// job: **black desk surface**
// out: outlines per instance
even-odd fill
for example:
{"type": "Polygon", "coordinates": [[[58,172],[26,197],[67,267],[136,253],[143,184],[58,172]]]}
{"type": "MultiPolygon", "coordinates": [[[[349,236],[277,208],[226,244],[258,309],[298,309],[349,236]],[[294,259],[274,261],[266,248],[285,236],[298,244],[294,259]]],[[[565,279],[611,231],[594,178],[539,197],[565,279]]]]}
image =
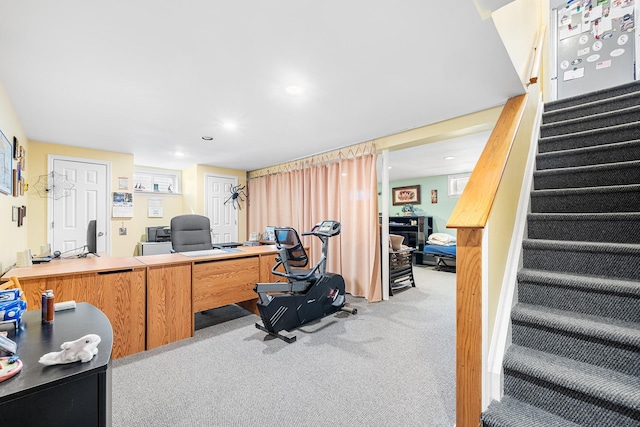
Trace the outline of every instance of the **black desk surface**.
{"type": "Polygon", "coordinates": [[[15,336],[10,333],[9,337],[17,342],[17,354],[23,362],[22,370],[17,375],[0,383],[0,401],[11,399],[59,384],[70,377],[78,378],[88,375],[92,375],[99,371],[106,371],[110,362],[113,340],[113,334],[110,322],[104,313],[89,303],[78,303],[75,309],[56,312],[53,325],[41,325],[41,310],[32,310],[24,313],[20,326],[15,336]],[[60,346],[63,342],[76,340],[89,333],[98,335],[102,338],[98,348],[98,354],[90,361],[85,363],[77,362],[67,364],[48,366],[37,363],[41,356],[49,352],[61,350],[60,346]]]}

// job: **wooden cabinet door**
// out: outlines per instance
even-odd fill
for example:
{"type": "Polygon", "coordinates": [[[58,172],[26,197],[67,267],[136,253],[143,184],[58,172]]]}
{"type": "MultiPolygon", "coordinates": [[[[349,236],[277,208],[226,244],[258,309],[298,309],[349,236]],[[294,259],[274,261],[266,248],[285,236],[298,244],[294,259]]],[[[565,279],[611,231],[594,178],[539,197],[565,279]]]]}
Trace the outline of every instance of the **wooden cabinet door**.
{"type": "Polygon", "coordinates": [[[95,286],[93,290],[85,286],[82,290],[77,289],[79,297],[101,309],[109,319],[112,325],[114,338],[114,348],[112,354],[114,359],[136,353],[145,350],[146,320],[145,316],[146,296],[146,268],[123,271],[103,272],[97,273],[95,286]]]}
{"type": "Polygon", "coordinates": [[[145,268],[122,271],[78,274],[27,279],[22,279],[21,284],[27,300],[28,310],[41,309],[41,295],[45,290],[52,289],[54,293],[56,302],[74,300],[78,302],[88,302],[102,311],[108,318],[112,325],[114,340],[112,355],[114,359],[145,350],[145,321],[146,285],[145,268]]]}
{"type": "Polygon", "coordinates": [[[258,298],[253,289],[260,279],[259,256],[252,256],[243,258],[198,262],[194,263],[192,273],[193,289],[193,309],[194,313],[231,304],[258,298]]]}
{"type": "Polygon", "coordinates": [[[148,349],[193,336],[193,326],[191,280],[191,263],[174,265],[147,266],[147,348],[148,349]]]}
{"type": "Polygon", "coordinates": [[[74,300],[77,302],[89,302],[82,293],[82,290],[87,288],[94,289],[96,277],[95,273],[82,274],[59,276],[41,277],[21,279],[20,283],[25,295],[27,302],[27,310],[37,310],[41,309],[41,294],[47,290],[53,290],[55,298],[55,302],[60,302],[74,300]]]}

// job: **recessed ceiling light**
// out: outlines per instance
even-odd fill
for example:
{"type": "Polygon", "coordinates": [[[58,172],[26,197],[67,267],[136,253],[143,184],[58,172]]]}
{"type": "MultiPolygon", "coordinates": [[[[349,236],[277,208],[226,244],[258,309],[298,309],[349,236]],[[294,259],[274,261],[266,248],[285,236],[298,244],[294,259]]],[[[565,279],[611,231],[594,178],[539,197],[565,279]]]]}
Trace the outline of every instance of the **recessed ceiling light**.
{"type": "Polygon", "coordinates": [[[285,92],[290,95],[295,96],[301,95],[303,92],[303,88],[299,86],[295,85],[291,85],[285,88],[285,92]]]}
{"type": "Polygon", "coordinates": [[[445,159],[443,160],[452,160],[456,158],[455,156],[448,156],[443,158],[445,159]]]}
{"type": "Polygon", "coordinates": [[[202,136],[202,139],[206,141],[210,141],[213,140],[213,137],[209,136],[202,136]]]}
{"type": "Polygon", "coordinates": [[[178,157],[182,157],[185,155],[183,154],[185,153],[181,152],[178,151],[173,154],[178,157]]]}
{"type": "Polygon", "coordinates": [[[237,128],[237,125],[235,123],[231,122],[226,122],[222,124],[226,129],[233,130],[237,128]]]}

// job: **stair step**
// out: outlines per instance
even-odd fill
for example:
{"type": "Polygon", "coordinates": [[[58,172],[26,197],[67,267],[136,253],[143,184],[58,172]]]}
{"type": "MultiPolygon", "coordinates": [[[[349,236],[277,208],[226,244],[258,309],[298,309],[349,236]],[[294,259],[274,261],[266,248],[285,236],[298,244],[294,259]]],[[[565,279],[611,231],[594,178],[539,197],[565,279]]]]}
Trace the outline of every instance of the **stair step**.
{"type": "Polygon", "coordinates": [[[632,107],[640,104],[640,91],[628,93],[607,98],[556,109],[551,111],[545,111],[542,116],[543,123],[548,124],[560,121],[581,118],[606,112],[632,107]]]}
{"type": "Polygon", "coordinates": [[[575,96],[549,102],[545,104],[545,112],[548,112],[577,105],[598,101],[634,92],[640,91],[640,85],[637,81],[633,81],[621,85],[575,96]]]}
{"type": "Polygon", "coordinates": [[[592,241],[616,243],[625,243],[640,244],[640,212],[626,213],[627,212],[615,213],[532,213],[528,215],[527,228],[528,238],[533,239],[579,241],[592,241]]]}
{"type": "Polygon", "coordinates": [[[640,184],[607,186],[580,188],[537,190],[531,191],[531,211],[535,213],[593,213],[616,212],[640,212],[640,184]]]}
{"type": "Polygon", "coordinates": [[[504,396],[501,401],[493,401],[482,415],[481,419],[484,427],[580,427],[579,425],[540,409],[508,396],[504,396]]]}
{"type": "Polygon", "coordinates": [[[525,268],[599,277],[607,277],[624,280],[640,280],[640,245],[634,244],[601,243],[587,242],[569,242],[549,240],[540,240],[524,239],[523,244],[523,267],[525,268]]]}
{"type": "Polygon", "coordinates": [[[635,184],[640,184],[640,160],[636,160],[617,163],[603,164],[554,169],[539,171],[534,172],[534,189],[538,190],[543,189],[573,188],[584,187],[607,186],[635,184]]]}
{"type": "Polygon", "coordinates": [[[543,352],[511,344],[506,354],[504,361],[504,391],[506,395],[519,400],[526,400],[529,404],[581,425],[596,426],[637,427],[640,421],[640,378],[543,352]]]}
{"type": "Polygon", "coordinates": [[[640,121],[637,121],[629,123],[592,130],[576,132],[563,135],[539,138],[538,145],[538,151],[541,153],[594,146],[629,141],[636,140],[640,134],[640,121]]]}
{"type": "Polygon", "coordinates": [[[519,303],[512,309],[512,328],[513,344],[576,360],[609,369],[629,375],[640,376],[640,324],[571,312],[540,306],[519,303]]]}
{"type": "Polygon", "coordinates": [[[608,278],[550,272],[523,268],[518,273],[518,300],[523,303],[548,307],[559,310],[580,312],[589,315],[617,319],[622,321],[640,323],[640,284],[636,281],[621,280],[608,278]]]}
{"type": "Polygon", "coordinates": [[[635,106],[617,110],[604,112],[599,114],[582,117],[541,125],[540,130],[540,136],[544,138],[554,136],[569,134],[583,131],[587,131],[625,124],[637,121],[640,117],[640,106],[635,106]]]}
{"type": "Polygon", "coordinates": [[[640,160],[640,139],[635,140],[588,147],[571,149],[538,154],[536,158],[536,166],[537,170],[542,170],[568,167],[583,166],[636,160],[640,160]]]}

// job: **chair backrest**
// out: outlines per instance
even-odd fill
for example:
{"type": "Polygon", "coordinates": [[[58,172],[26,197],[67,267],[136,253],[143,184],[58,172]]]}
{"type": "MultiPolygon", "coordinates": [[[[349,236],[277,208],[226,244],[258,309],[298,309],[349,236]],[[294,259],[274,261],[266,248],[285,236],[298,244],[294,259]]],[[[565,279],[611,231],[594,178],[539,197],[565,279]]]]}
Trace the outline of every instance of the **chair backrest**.
{"type": "Polygon", "coordinates": [[[295,229],[288,227],[277,228],[274,229],[275,237],[275,241],[286,272],[290,275],[290,267],[302,268],[307,266],[308,262],[308,257],[297,232],[295,229]]]}
{"type": "Polygon", "coordinates": [[[205,216],[193,214],[186,214],[177,216],[172,218],[170,223],[171,233],[171,241],[174,252],[187,252],[191,251],[212,249],[211,231],[209,218],[205,216]]]}

